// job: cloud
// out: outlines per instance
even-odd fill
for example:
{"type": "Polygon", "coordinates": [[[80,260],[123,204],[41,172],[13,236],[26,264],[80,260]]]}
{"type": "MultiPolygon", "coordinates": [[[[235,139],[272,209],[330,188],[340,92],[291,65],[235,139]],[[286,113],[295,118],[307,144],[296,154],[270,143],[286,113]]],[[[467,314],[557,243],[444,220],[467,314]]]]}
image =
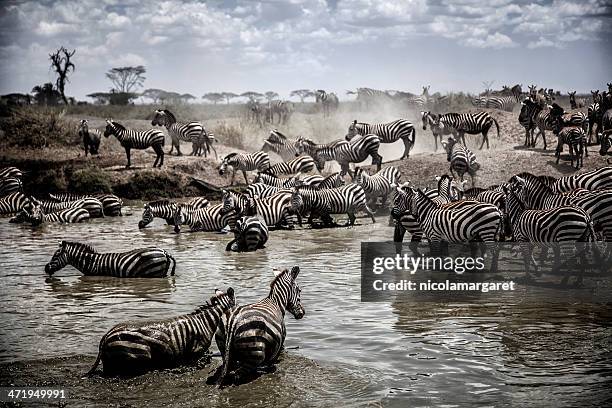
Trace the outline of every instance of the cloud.
{"type": "Polygon", "coordinates": [[[527,46],[530,49],[549,47],[554,47],[559,48],[560,46],[561,45],[543,37],[541,37],[536,41],[530,41],[527,46]]]}
{"type": "Polygon", "coordinates": [[[74,25],[58,22],[53,22],[41,21],[38,25],[34,31],[38,34],[44,36],[53,36],[61,34],[72,33],[77,31],[77,29],[74,25]]]}
{"type": "Polygon", "coordinates": [[[483,38],[469,38],[465,39],[462,43],[467,46],[471,47],[482,48],[494,48],[498,49],[516,47],[517,45],[511,38],[506,35],[497,32],[493,34],[488,34],[483,38]]]}

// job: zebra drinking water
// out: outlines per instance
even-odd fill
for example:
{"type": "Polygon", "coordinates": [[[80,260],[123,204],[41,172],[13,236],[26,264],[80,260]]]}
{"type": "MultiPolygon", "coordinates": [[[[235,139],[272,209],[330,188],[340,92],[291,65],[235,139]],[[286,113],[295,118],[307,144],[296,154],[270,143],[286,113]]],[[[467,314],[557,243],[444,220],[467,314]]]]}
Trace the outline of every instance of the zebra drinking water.
{"type": "Polygon", "coordinates": [[[223,230],[228,225],[232,231],[235,227],[235,223],[238,218],[238,214],[234,211],[225,211],[222,204],[214,205],[191,211],[184,207],[174,204],[173,209],[173,216],[174,232],[179,234],[182,225],[189,225],[191,231],[205,231],[214,232],[223,230]]]}
{"type": "Polygon", "coordinates": [[[249,183],[246,172],[249,171],[255,171],[266,172],[270,167],[270,160],[268,154],[261,151],[251,153],[231,153],[224,158],[219,168],[219,174],[222,175],[226,172],[228,167],[232,167],[232,176],[230,185],[233,185],[237,169],[238,170],[242,171],[247,186],[249,183]]]}
{"type": "MultiPolygon", "coordinates": [[[[160,200],[147,203],[144,206],[142,217],[138,224],[140,230],[152,222],[154,218],[161,218],[165,220],[168,225],[174,225],[174,219],[175,203],[168,200],[160,200]]],[[[206,207],[209,205],[209,201],[203,197],[196,197],[185,203],[181,203],[177,204],[187,211],[192,211],[206,207]]]]}
{"type": "Polygon", "coordinates": [[[51,275],[69,264],[87,276],[110,276],[120,278],[157,278],[166,277],[172,263],[171,276],[175,274],[176,260],[164,250],[156,248],[146,248],[117,253],[98,253],[93,246],[76,242],[62,241],[59,247],[45,267],[45,273],[51,275]]]}
{"type": "Polygon", "coordinates": [[[227,244],[226,251],[241,252],[249,252],[264,248],[269,236],[269,230],[267,225],[262,218],[255,216],[244,217],[237,221],[234,232],[235,238],[227,244]]]}
{"type": "Polygon", "coordinates": [[[275,276],[270,285],[270,292],[267,297],[255,303],[236,307],[228,311],[226,315],[221,321],[215,337],[216,343],[223,357],[223,364],[210,379],[222,386],[229,383],[237,383],[246,379],[245,377],[254,373],[258,367],[275,364],[283,348],[286,332],[284,320],[285,311],[289,311],[298,320],[304,317],[305,312],[300,299],[301,290],[296,280],[300,271],[299,267],[295,266],[291,270],[275,271],[275,276]]]}
{"type": "Polygon", "coordinates": [[[206,355],[223,314],[231,310],[236,305],[234,291],[230,286],[225,293],[215,288],[215,296],[191,313],[172,318],[146,321],[142,322],[128,322],[116,325],[101,338],[97,358],[87,375],[92,375],[101,361],[105,375],[129,374],[139,374],[152,369],[159,369],[175,367],[181,364],[194,362],[206,355]]]}
{"type": "Polygon", "coordinates": [[[142,150],[151,147],[155,150],[156,156],[153,167],[160,167],[163,165],[164,153],[163,148],[165,141],[165,136],[160,130],[152,129],[144,131],[129,130],[119,123],[111,120],[106,120],[107,125],[103,135],[108,138],[110,135],[114,135],[119,141],[126,151],[127,161],[126,169],[131,167],[131,149],[138,149],[142,150]]]}
{"type": "Polygon", "coordinates": [[[279,228],[285,225],[290,229],[294,228],[294,223],[291,211],[291,193],[286,190],[280,190],[274,195],[264,198],[254,198],[244,194],[224,190],[222,198],[223,213],[235,212],[240,216],[248,216],[259,215],[265,222],[269,228],[279,228]]]}
{"type": "Polygon", "coordinates": [[[416,131],[414,126],[410,121],[403,119],[399,119],[392,122],[372,124],[358,122],[355,120],[349,125],[348,132],[345,138],[350,142],[356,135],[360,135],[364,136],[373,134],[379,137],[381,143],[392,143],[401,139],[404,144],[404,153],[400,159],[408,158],[410,151],[415,145],[416,131]]]}
{"type": "Polygon", "coordinates": [[[104,217],[103,208],[103,204],[98,199],[91,197],[84,197],[78,200],[58,202],[50,200],[40,200],[32,198],[33,202],[37,205],[40,205],[44,213],[48,214],[70,208],[82,208],[88,211],[90,218],[104,217]]]}

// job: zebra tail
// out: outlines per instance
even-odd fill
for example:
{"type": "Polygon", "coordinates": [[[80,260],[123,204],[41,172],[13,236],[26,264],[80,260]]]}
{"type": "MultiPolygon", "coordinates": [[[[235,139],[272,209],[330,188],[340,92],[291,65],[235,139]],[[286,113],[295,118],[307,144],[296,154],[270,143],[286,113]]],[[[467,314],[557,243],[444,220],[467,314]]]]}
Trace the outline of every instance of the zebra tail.
{"type": "Polygon", "coordinates": [[[102,348],[102,347],[106,340],[108,333],[104,335],[100,341],[99,346],[99,350],[95,361],[93,365],[89,371],[84,375],[87,377],[89,377],[93,375],[99,364],[101,360],[102,348]]]}
{"type": "Polygon", "coordinates": [[[174,276],[175,274],[176,265],[176,261],[174,257],[168,253],[169,252],[164,251],[165,254],[168,262],[168,268],[170,264],[171,261],[173,265],[172,264],[171,276],[174,276]]]}
{"type": "Polygon", "coordinates": [[[497,135],[498,139],[500,136],[500,130],[499,125],[496,119],[492,117],[492,119],[495,125],[496,125],[497,135]]]}
{"type": "Polygon", "coordinates": [[[412,129],[412,138],[411,143],[414,147],[416,140],[416,129],[414,126],[412,129]]]}
{"type": "Polygon", "coordinates": [[[233,341],[234,334],[233,319],[228,319],[227,331],[225,341],[225,353],[223,357],[223,369],[221,375],[218,380],[217,384],[219,388],[223,387],[227,375],[228,375],[231,358],[231,345],[233,341]]]}

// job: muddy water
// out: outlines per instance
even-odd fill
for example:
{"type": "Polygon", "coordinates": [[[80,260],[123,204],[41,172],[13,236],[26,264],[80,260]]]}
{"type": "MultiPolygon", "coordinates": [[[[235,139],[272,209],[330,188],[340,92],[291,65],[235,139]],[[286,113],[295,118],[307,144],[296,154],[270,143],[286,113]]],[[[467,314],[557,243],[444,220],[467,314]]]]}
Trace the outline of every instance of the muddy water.
{"type": "Polygon", "coordinates": [[[274,231],[265,250],[249,254],[228,254],[223,251],[230,236],[211,233],[174,233],[157,219],[150,227],[138,231],[139,207],[126,209],[135,215],[118,218],[107,218],[70,226],[53,225],[37,229],[0,222],[3,249],[2,288],[0,294],[0,385],[64,385],[79,405],[104,406],[114,401],[136,406],[218,405],[222,406],[275,405],[285,406],[374,405],[396,406],[467,405],[560,406],[602,405],[610,395],[612,316],[610,307],[582,301],[558,303],[546,302],[561,289],[542,287],[507,295],[479,297],[463,302],[414,299],[383,303],[360,303],[360,241],[388,241],[393,235],[383,216],[375,226],[362,218],[354,229],[274,231]],[[300,348],[288,350],[275,373],[263,376],[249,384],[218,391],[204,383],[209,372],[219,363],[217,358],[207,365],[157,372],[126,380],[99,377],[80,379],[95,358],[100,337],[113,325],[125,320],[166,317],[188,312],[209,297],[215,287],[234,286],[239,303],[253,302],[267,294],[273,268],[300,265],[301,269],[302,300],[308,315],[299,322],[287,316],[287,346],[300,348]],[[177,259],[177,275],[171,279],[123,280],[82,276],[71,266],[46,279],[43,269],[61,239],[87,241],[103,252],[153,245],[168,249],[177,259]]]}

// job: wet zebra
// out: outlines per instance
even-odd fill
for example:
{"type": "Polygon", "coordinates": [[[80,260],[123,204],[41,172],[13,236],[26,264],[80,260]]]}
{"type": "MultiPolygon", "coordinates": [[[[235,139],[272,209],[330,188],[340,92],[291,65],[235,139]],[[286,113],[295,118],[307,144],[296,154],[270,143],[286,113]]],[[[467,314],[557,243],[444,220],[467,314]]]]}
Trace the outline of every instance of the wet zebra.
{"type": "Polygon", "coordinates": [[[385,123],[370,124],[354,121],[349,125],[347,134],[344,139],[351,141],[355,136],[360,135],[364,136],[373,134],[379,137],[381,143],[392,143],[401,139],[404,144],[404,153],[400,159],[408,158],[410,151],[415,145],[416,131],[414,126],[410,121],[403,119],[399,119],[391,122],[385,123]]]}
{"type": "Polygon", "coordinates": [[[273,129],[270,133],[269,137],[265,140],[261,150],[264,152],[268,152],[272,151],[278,155],[284,160],[289,160],[294,158],[298,155],[297,150],[297,139],[290,139],[276,129],[273,129]]]}
{"type": "Polygon", "coordinates": [[[369,204],[376,203],[378,198],[381,197],[381,202],[380,206],[384,207],[386,203],[388,195],[395,190],[392,186],[399,183],[400,173],[395,167],[390,166],[373,175],[370,176],[366,170],[362,168],[356,169],[355,183],[364,189],[369,204]]]}
{"type": "Polygon", "coordinates": [[[85,195],[70,193],[56,193],[54,194],[49,194],[50,199],[61,202],[68,201],[77,201],[84,198],[92,197],[98,200],[102,203],[105,216],[119,216],[123,214],[121,213],[123,202],[120,198],[113,194],[107,193],[97,193],[85,195]]]}
{"type": "Polygon", "coordinates": [[[270,285],[270,292],[267,297],[255,303],[236,307],[227,312],[226,316],[221,320],[215,339],[218,347],[223,357],[223,364],[210,379],[222,386],[226,384],[237,383],[255,371],[259,367],[274,364],[277,360],[283,348],[286,332],[284,320],[285,311],[289,311],[296,319],[304,318],[305,312],[300,299],[301,290],[296,280],[300,271],[299,267],[295,266],[291,270],[275,271],[275,276],[270,285]]]}
{"type": "Polygon", "coordinates": [[[109,276],[121,278],[153,278],[166,277],[172,263],[171,276],[175,274],[176,260],[164,250],[156,248],[146,248],[117,253],[100,253],[91,245],[76,242],[62,241],[59,247],[45,267],[45,273],[51,275],[69,264],[87,276],[109,276]]]}
{"type": "Polygon", "coordinates": [[[15,223],[27,222],[35,226],[45,223],[79,223],[90,219],[90,214],[86,209],[78,207],[72,207],[45,214],[41,206],[34,202],[33,201],[31,207],[24,207],[15,217],[10,220],[10,222],[15,223]]]}
{"type": "Polygon", "coordinates": [[[187,202],[177,204],[168,200],[162,200],[150,202],[144,205],[143,213],[141,219],[138,224],[139,229],[145,228],[149,224],[156,218],[161,218],[165,220],[168,225],[174,225],[174,218],[175,204],[182,207],[186,211],[192,211],[206,207],[209,205],[209,201],[204,197],[195,197],[187,202]]]}
{"type": "Polygon", "coordinates": [[[222,197],[222,205],[224,213],[235,212],[240,216],[248,216],[259,215],[265,222],[269,228],[277,228],[285,226],[291,229],[294,227],[294,220],[291,209],[291,193],[285,190],[280,190],[272,196],[261,198],[254,198],[245,194],[224,190],[222,197]]]}
{"type": "Polygon", "coordinates": [[[586,136],[583,129],[581,127],[573,126],[567,126],[560,129],[556,129],[558,142],[555,154],[556,158],[556,164],[559,164],[560,156],[563,149],[563,145],[567,144],[569,147],[569,154],[572,167],[574,164],[574,159],[576,159],[576,164],[575,168],[578,169],[583,165],[583,159],[586,149],[586,136]]]}
{"type": "Polygon", "coordinates": [[[181,315],[173,318],[152,320],[140,322],[128,322],[116,325],[103,336],[100,342],[97,358],[87,375],[91,376],[102,361],[104,375],[133,374],[139,374],[154,369],[170,368],[185,363],[192,363],[205,356],[209,348],[218,325],[223,315],[234,307],[236,303],[233,289],[229,287],[225,293],[215,288],[215,296],[189,314],[181,315]]]}
{"type": "Polygon", "coordinates": [[[495,124],[497,131],[497,137],[499,137],[499,125],[496,119],[486,112],[478,112],[476,113],[465,113],[461,114],[457,113],[450,113],[439,115],[436,121],[436,125],[442,129],[454,129],[458,135],[457,140],[462,141],[464,145],[466,144],[464,134],[477,134],[482,133],[483,137],[483,141],[478,149],[482,149],[486,141],[487,147],[489,149],[489,144],[488,133],[492,125],[495,124]]]}
{"type": "Polygon", "coordinates": [[[367,206],[366,194],[363,188],[356,184],[350,184],[339,188],[321,189],[305,186],[297,185],[293,188],[291,196],[291,205],[293,210],[302,214],[310,213],[310,224],[315,215],[319,216],[326,226],[336,225],[330,215],[333,214],[347,214],[349,218],[345,226],[354,226],[356,218],[355,213],[358,211],[365,211],[375,224],[374,212],[367,206]]]}
{"type": "Polygon", "coordinates": [[[234,211],[225,211],[222,204],[214,205],[191,211],[188,209],[175,204],[173,214],[174,233],[180,233],[182,225],[188,225],[191,231],[203,231],[214,232],[223,230],[227,225],[232,231],[235,227],[235,223],[238,218],[238,214],[234,211]]]}
{"type": "Polygon", "coordinates": [[[78,133],[79,136],[83,142],[86,157],[89,153],[93,155],[98,154],[100,143],[102,136],[102,132],[99,130],[94,128],[90,129],[88,123],[87,119],[82,119],[79,124],[78,133]]]}
{"type": "Polygon", "coordinates": [[[21,180],[18,178],[10,177],[0,179],[0,197],[8,195],[12,193],[23,192],[23,186],[21,180]]]}
{"type": "Polygon", "coordinates": [[[219,174],[222,175],[226,172],[228,167],[232,167],[232,176],[230,185],[233,185],[237,169],[238,170],[242,171],[247,186],[249,183],[246,172],[258,170],[256,171],[264,172],[270,168],[270,160],[268,154],[262,151],[251,153],[231,153],[224,158],[219,168],[219,174]]]}
{"type": "Polygon", "coordinates": [[[612,241],[612,190],[598,190],[592,191],[580,189],[559,194],[555,193],[536,176],[527,172],[523,172],[511,178],[510,182],[522,186],[518,195],[521,200],[528,208],[537,209],[551,209],[565,205],[574,205],[579,207],[586,211],[593,221],[594,225],[596,231],[601,233],[604,241],[612,241]]]}
{"type": "Polygon", "coordinates": [[[313,158],[307,155],[301,155],[292,159],[288,161],[279,163],[272,165],[266,170],[264,172],[268,174],[276,176],[281,175],[293,175],[299,173],[307,173],[315,169],[315,162],[313,158]]]}
{"type": "Polygon", "coordinates": [[[316,104],[321,104],[324,117],[325,116],[330,116],[332,110],[335,111],[339,108],[339,102],[338,98],[335,93],[328,93],[324,90],[320,90],[320,89],[315,92],[315,100],[316,104]]]}
{"type": "Polygon", "coordinates": [[[16,167],[6,167],[0,169],[0,180],[7,178],[16,178],[21,179],[23,176],[23,172],[19,169],[16,167]]]}
{"type": "Polygon", "coordinates": [[[78,200],[72,201],[67,201],[59,202],[51,200],[43,200],[33,199],[34,203],[41,206],[43,212],[47,214],[70,208],[82,208],[88,211],[90,218],[104,217],[103,205],[98,199],[91,197],[83,197],[78,200]]]}
{"type": "Polygon", "coordinates": [[[27,196],[21,192],[16,192],[0,197],[0,215],[12,215],[20,212],[22,209],[31,204],[31,199],[27,196]]]}
{"type": "Polygon", "coordinates": [[[423,112],[422,110],[421,114],[423,127],[423,130],[427,130],[427,126],[429,125],[432,132],[435,144],[435,151],[437,151],[438,145],[438,138],[442,142],[444,136],[451,134],[457,137],[456,131],[452,128],[440,128],[436,123],[439,117],[439,115],[428,112],[423,112]]]}
{"type": "Polygon", "coordinates": [[[235,238],[227,244],[226,251],[241,252],[249,252],[264,248],[269,236],[269,230],[267,225],[262,218],[255,216],[244,217],[237,221],[235,231],[234,229],[235,238]]]}
{"type": "Polygon", "coordinates": [[[129,130],[119,123],[111,120],[106,120],[107,125],[103,135],[108,138],[110,135],[114,135],[125,149],[127,158],[127,163],[126,168],[131,167],[131,149],[137,149],[142,150],[151,147],[155,150],[156,156],[153,167],[162,166],[164,155],[163,147],[165,142],[165,137],[162,131],[154,129],[143,131],[129,130]]]}
{"type": "Polygon", "coordinates": [[[450,172],[452,176],[455,173],[463,180],[465,172],[469,174],[472,182],[472,186],[474,186],[474,179],[476,172],[480,167],[473,152],[466,147],[465,145],[460,143],[452,137],[449,137],[447,142],[442,141],[442,145],[447,153],[447,159],[450,163],[450,172]]]}

